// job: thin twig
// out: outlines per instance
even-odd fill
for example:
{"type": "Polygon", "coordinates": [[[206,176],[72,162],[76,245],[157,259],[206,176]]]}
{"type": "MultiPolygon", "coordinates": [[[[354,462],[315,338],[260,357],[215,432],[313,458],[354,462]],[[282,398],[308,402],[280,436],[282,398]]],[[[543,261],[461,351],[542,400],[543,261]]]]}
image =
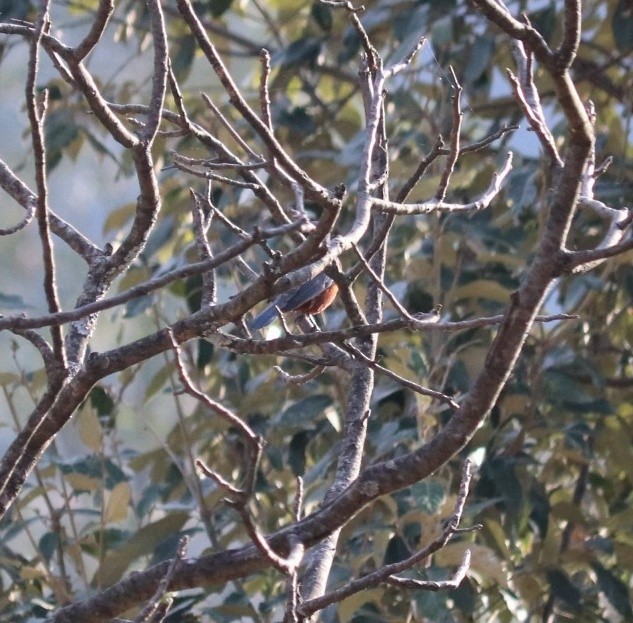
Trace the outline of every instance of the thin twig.
{"type": "Polygon", "coordinates": [[[303,557],[304,547],[300,541],[295,540],[291,549],[290,555],[286,558],[276,553],[270,546],[253,521],[244,503],[240,501],[227,501],[228,504],[236,509],[239,513],[249,536],[254,544],[275,568],[285,575],[290,575],[295,572],[303,557]]]}
{"type": "Polygon", "coordinates": [[[445,198],[449,182],[459,155],[460,147],[460,137],[462,116],[461,109],[461,94],[462,90],[453,68],[449,67],[454,83],[454,92],[452,96],[452,124],[449,143],[449,152],[445,166],[434,198],[441,203],[445,198]]]}
{"type": "Polygon", "coordinates": [[[180,538],[177,550],[169,565],[167,571],[160,581],[154,594],[140,614],[134,620],[135,623],[148,623],[163,620],[156,617],[161,606],[165,604],[165,596],[174,577],[176,572],[177,564],[184,558],[189,540],[189,536],[184,536],[180,538]]]}
{"type": "Polygon", "coordinates": [[[373,208],[383,212],[402,215],[413,214],[427,214],[433,212],[476,212],[487,208],[499,193],[506,178],[512,167],[512,152],[508,152],[507,158],[501,169],[493,174],[489,187],[479,198],[472,202],[464,204],[448,203],[436,198],[422,203],[401,203],[372,198],[373,208]]]}
{"type": "Polygon", "coordinates": [[[245,163],[229,161],[230,162],[222,162],[215,159],[193,158],[182,155],[175,152],[171,152],[172,156],[182,164],[202,166],[207,169],[232,169],[244,171],[260,169],[266,167],[267,163],[263,160],[253,163],[245,163]]]}
{"type": "Polygon", "coordinates": [[[305,384],[312,380],[324,372],[327,366],[319,365],[312,368],[308,373],[293,375],[286,372],[279,366],[274,366],[274,370],[276,371],[284,382],[291,385],[300,386],[305,384]]]}
{"type": "Polygon", "coordinates": [[[149,293],[177,280],[203,273],[218,267],[235,258],[252,246],[265,239],[279,236],[298,230],[308,233],[314,230],[314,224],[302,222],[296,222],[269,229],[256,230],[246,238],[217,254],[211,259],[191,264],[160,276],[133,287],[123,293],[80,306],[75,309],[37,317],[29,318],[22,316],[10,316],[0,319],[0,330],[7,329],[14,329],[37,328],[59,325],[81,319],[103,310],[112,308],[149,293]]]}
{"type": "MultiPolygon", "coordinates": [[[[49,220],[51,231],[61,239],[87,263],[103,256],[102,251],[81,233],[49,209],[49,220]]],[[[37,205],[37,195],[31,191],[21,179],[0,159],[0,187],[29,213],[35,212],[37,205]]]]}
{"type": "MultiPolygon", "coordinates": [[[[35,35],[31,41],[26,87],[26,100],[31,132],[34,156],[36,181],[38,192],[36,213],[44,263],[44,287],[49,313],[55,314],[61,311],[57,290],[55,262],[51,237],[48,210],[48,192],[46,176],[46,157],[44,141],[44,122],[47,106],[48,96],[47,91],[42,91],[41,97],[37,94],[36,86],[39,64],[39,50],[43,32],[48,26],[49,16],[48,12],[49,0],[45,0],[41,5],[36,22],[35,35]]],[[[61,328],[58,326],[51,328],[54,355],[62,371],[66,368],[66,355],[61,328]]]]}
{"type": "Polygon", "coordinates": [[[419,580],[395,576],[391,576],[385,581],[389,584],[401,588],[430,591],[435,592],[445,590],[455,589],[459,587],[470,567],[471,554],[469,549],[464,552],[461,564],[450,579],[441,581],[419,580]]]}
{"type": "Polygon", "coordinates": [[[412,320],[413,318],[382,280],[375,272],[364,257],[356,244],[352,245],[352,246],[360,262],[376,284],[387,297],[396,310],[405,318],[408,320],[412,320]]]}
{"type": "Polygon", "coordinates": [[[512,47],[520,76],[518,79],[508,68],[506,72],[512,85],[515,98],[532,129],[538,138],[544,151],[552,162],[558,166],[562,166],[562,160],[557,149],[554,138],[550,131],[543,112],[538,93],[533,82],[531,63],[531,55],[525,52],[522,42],[516,41],[512,47]]]}
{"type": "Polygon", "coordinates": [[[248,182],[237,180],[216,174],[210,171],[200,171],[190,167],[180,161],[174,160],[174,165],[179,169],[200,178],[228,184],[237,188],[249,189],[254,191],[263,189],[263,185],[260,183],[248,182]]]}
{"type": "Polygon", "coordinates": [[[96,13],[95,18],[87,35],[74,49],[74,55],[78,61],[84,59],[94,48],[101,38],[104,32],[110,18],[114,10],[114,0],[100,0],[96,13]]]}
{"type": "Polygon", "coordinates": [[[146,4],[151,24],[153,48],[153,58],[152,87],[146,126],[140,134],[141,141],[134,149],[146,149],[152,145],[160,124],[168,79],[169,61],[167,50],[167,36],[162,7],[160,0],[147,0],[146,4]]]}
{"type": "MultiPolygon", "coordinates": [[[[204,261],[212,259],[213,255],[207,235],[212,219],[213,211],[207,217],[202,207],[202,203],[197,193],[192,189],[190,189],[191,205],[191,209],[194,227],[194,235],[200,261],[204,261]]],[[[217,288],[215,276],[215,272],[212,270],[202,274],[201,308],[215,305],[217,297],[217,288]]]]}
{"type": "Polygon", "coordinates": [[[205,93],[200,92],[201,97],[205,103],[212,111],[238,144],[253,158],[260,161],[262,159],[261,155],[257,154],[253,150],[244,140],[213,102],[205,93]]]}
{"type": "Polygon", "coordinates": [[[293,517],[296,522],[300,521],[302,516],[304,497],[305,492],[304,489],[304,482],[301,476],[297,476],[296,481],[297,486],[296,489],[293,506],[293,517]]]}
{"type": "MultiPolygon", "coordinates": [[[[240,353],[263,354],[278,354],[305,346],[329,343],[339,344],[348,340],[366,337],[376,333],[383,333],[398,330],[409,330],[427,332],[448,332],[461,331],[496,326],[502,323],[506,316],[500,315],[457,321],[441,321],[437,311],[425,314],[415,314],[413,322],[400,318],[374,324],[364,324],[345,329],[334,331],[324,331],[302,334],[294,334],[266,340],[243,339],[226,333],[219,330],[214,332],[213,339],[217,345],[240,353]]],[[[550,322],[579,319],[576,314],[556,314],[547,316],[537,315],[533,321],[537,322],[550,322]]]]}
{"type": "Polygon", "coordinates": [[[245,496],[250,496],[254,487],[256,472],[264,444],[263,438],[255,433],[245,421],[240,418],[230,410],[194,387],[182,361],[179,345],[170,329],[168,331],[175,357],[175,365],[184,388],[184,392],[196,399],[230,425],[238,429],[245,440],[249,451],[245,467],[244,487],[243,492],[245,496]]]}
{"type": "MultiPolygon", "coordinates": [[[[259,117],[243,97],[216,49],[210,40],[193,7],[190,0],[177,0],[178,7],[184,19],[223,86],[233,106],[241,113],[248,123],[259,136],[271,153],[279,162],[283,169],[289,173],[293,179],[302,185],[307,195],[325,209],[338,211],[340,207],[340,201],[325,188],[308,175],[290,156],[278,141],[267,125],[259,117]]],[[[282,178],[282,184],[287,182],[282,178]]]]}
{"type": "Polygon", "coordinates": [[[421,160],[416,169],[397,194],[396,202],[404,202],[419,180],[433,161],[441,154],[444,142],[441,136],[438,136],[430,152],[421,160]]]}
{"type": "Polygon", "coordinates": [[[366,356],[360,351],[349,343],[339,344],[341,348],[350,353],[356,359],[360,361],[369,367],[394,380],[418,394],[428,396],[449,405],[452,409],[458,409],[459,405],[454,399],[444,393],[426,388],[414,382],[399,375],[366,356]]]}
{"type": "Polygon", "coordinates": [[[15,225],[7,228],[0,228],[0,236],[5,236],[13,234],[27,226],[33,219],[36,213],[36,203],[30,203],[27,210],[27,213],[23,219],[15,225]]]}
{"type": "Polygon", "coordinates": [[[271,71],[270,58],[270,54],[266,49],[262,49],[260,55],[261,70],[259,91],[261,112],[263,121],[272,132],[273,129],[271,113],[271,103],[268,83],[271,71]]]}

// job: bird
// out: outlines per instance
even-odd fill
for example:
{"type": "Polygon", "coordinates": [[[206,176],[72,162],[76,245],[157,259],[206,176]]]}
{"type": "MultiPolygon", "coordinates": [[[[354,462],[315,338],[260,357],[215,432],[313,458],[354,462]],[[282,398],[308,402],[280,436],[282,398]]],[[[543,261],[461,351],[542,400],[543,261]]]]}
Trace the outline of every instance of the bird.
{"type": "Polygon", "coordinates": [[[276,308],[284,312],[295,312],[306,315],[320,313],[332,304],[338,293],[338,287],[334,281],[324,273],[320,273],[305,283],[277,296],[270,305],[254,318],[249,324],[250,329],[260,329],[271,323],[277,317],[276,308]]]}

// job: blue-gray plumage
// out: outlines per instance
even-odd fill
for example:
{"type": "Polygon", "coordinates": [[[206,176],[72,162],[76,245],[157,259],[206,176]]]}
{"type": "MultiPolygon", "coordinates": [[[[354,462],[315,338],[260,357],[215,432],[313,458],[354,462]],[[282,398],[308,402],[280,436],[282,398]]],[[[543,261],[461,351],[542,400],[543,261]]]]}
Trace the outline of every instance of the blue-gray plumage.
{"type": "Polygon", "coordinates": [[[305,314],[312,314],[319,313],[328,307],[337,295],[338,288],[331,278],[321,273],[306,283],[276,297],[271,304],[252,320],[248,326],[252,329],[260,329],[271,323],[276,317],[276,307],[283,312],[293,311],[305,314]]]}

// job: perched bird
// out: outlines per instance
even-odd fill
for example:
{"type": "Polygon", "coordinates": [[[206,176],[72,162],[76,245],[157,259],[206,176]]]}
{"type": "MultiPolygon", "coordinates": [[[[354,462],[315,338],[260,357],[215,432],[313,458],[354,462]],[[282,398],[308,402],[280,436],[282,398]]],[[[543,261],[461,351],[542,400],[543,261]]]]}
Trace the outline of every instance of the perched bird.
{"type": "Polygon", "coordinates": [[[271,304],[251,321],[249,325],[250,329],[260,329],[271,323],[276,317],[276,307],[283,312],[296,312],[302,314],[316,314],[321,312],[331,305],[338,292],[338,287],[335,282],[323,273],[321,273],[309,281],[287,292],[281,294],[273,300],[271,304]]]}

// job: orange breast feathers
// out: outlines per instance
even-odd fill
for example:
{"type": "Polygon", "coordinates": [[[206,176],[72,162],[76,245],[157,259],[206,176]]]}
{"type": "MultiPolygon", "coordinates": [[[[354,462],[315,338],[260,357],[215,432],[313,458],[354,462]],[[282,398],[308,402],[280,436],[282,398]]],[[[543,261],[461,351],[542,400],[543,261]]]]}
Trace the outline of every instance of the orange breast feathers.
{"type": "Polygon", "coordinates": [[[283,312],[295,312],[303,314],[313,314],[320,313],[332,304],[338,293],[338,286],[325,273],[321,273],[309,281],[295,288],[276,297],[269,306],[252,320],[250,324],[250,329],[259,329],[271,323],[277,316],[277,308],[283,312]]]}

